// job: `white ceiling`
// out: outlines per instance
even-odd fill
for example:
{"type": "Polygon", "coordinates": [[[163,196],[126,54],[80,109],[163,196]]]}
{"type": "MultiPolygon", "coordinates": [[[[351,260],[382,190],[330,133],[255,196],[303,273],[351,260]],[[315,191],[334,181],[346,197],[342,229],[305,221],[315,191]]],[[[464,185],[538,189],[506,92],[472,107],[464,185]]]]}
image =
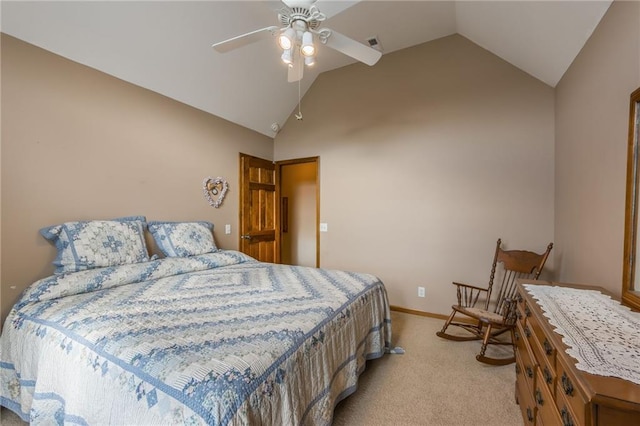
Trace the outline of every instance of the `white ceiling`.
{"type": "MultiPolygon", "coordinates": [[[[39,2],[3,0],[0,6],[1,28],[3,32],[70,59],[216,115],[269,136],[275,136],[271,123],[283,124],[298,105],[298,83],[289,83],[275,40],[266,40],[223,54],[212,49],[211,44],[270,25],[279,25],[276,11],[283,5],[278,1],[43,1],[39,2]]],[[[338,1],[318,0],[317,5],[321,11],[333,16],[322,24],[360,42],[377,35],[383,47],[383,54],[453,34],[458,33],[549,85],[555,87],[606,11],[612,1],[370,1],[338,1]]],[[[354,63],[352,59],[321,45],[314,70],[306,69],[300,88],[303,96],[319,73],[354,63]]]]}

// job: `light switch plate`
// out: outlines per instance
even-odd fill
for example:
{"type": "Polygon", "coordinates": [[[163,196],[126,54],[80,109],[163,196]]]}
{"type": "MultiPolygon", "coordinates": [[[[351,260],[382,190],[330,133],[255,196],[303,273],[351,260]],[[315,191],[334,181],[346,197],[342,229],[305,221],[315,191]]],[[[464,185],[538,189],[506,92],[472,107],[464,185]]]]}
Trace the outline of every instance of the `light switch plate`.
{"type": "Polygon", "coordinates": [[[320,232],[328,232],[328,224],[326,223],[320,223],[320,232]]]}
{"type": "Polygon", "coordinates": [[[226,224],[225,227],[225,234],[231,234],[231,226],[230,224],[226,224]]]}

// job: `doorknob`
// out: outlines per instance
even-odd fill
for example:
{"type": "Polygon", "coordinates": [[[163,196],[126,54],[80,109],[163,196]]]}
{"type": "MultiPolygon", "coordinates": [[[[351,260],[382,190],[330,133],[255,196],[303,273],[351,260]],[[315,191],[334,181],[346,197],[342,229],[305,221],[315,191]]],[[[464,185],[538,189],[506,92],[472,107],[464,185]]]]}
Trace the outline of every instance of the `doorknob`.
{"type": "Polygon", "coordinates": [[[241,239],[245,239],[250,240],[252,238],[251,235],[245,234],[247,235],[241,235],[241,239]]]}

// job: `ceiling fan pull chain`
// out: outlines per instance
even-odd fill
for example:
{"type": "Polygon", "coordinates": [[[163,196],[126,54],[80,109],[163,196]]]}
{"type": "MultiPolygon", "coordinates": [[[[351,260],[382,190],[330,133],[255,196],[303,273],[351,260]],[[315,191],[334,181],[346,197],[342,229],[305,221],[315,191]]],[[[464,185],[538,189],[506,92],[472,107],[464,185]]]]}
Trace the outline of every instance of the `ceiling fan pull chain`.
{"type": "Polygon", "coordinates": [[[301,84],[301,80],[298,80],[298,95],[299,99],[298,106],[298,113],[294,115],[298,121],[302,121],[303,117],[302,118],[301,105],[301,84]]]}

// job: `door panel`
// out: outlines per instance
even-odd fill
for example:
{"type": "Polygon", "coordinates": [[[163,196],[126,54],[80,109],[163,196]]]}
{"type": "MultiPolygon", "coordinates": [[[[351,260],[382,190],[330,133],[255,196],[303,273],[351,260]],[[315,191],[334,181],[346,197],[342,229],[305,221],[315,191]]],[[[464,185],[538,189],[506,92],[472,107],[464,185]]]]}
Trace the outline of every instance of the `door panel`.
{"type": "Polygon", "coordinates": [[[279,252],[279,214],[277,200],[279,199],[278,174],[274,162],[240,153],[240,186],[241,190],[240,199],[240,251],[245,253],[263,262],[279,263],[280,259],[279,252]]]}

